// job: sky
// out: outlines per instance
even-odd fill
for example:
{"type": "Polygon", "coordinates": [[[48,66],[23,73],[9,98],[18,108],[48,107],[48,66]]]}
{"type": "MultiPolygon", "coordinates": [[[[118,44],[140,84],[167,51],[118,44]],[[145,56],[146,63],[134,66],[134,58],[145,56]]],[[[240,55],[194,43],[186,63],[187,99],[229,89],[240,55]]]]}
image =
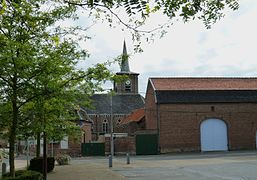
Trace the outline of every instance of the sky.
{"type": "MultiPolygon", "coordinates": [[[[130,70],[134,72],[140,73],[139,78],[139,92],[143,94],[146,90],[147,83],[149,77],[253,77],[257,76],[257,0],[240,0],[240,7],[238,11],[227,11],[225,17],[213,25],[211,29],[206,29],[201,21],[191,21],[187,23],[180,22],[175,22],[170,28],[165,36],[162,39],[156,38],[153,43],[142,43],[143,53],[134,53],[132,40],[127,32],[122,31],[120,27],[116,28],[108,28],[108,25],[104,23],[97,23],[89,29],[91,39],[81,45],[90,52],[90,56],[86,62],[80,64],[81,68],[86,68],[87,66],[115,58],[122,53],[123,41],[126,40],[127,50],[130,55],[130,70]]],[[[156,16],[148,21],[152,24],[162,21],[163,16],[156,16]]],[[[109,68],[116,73],[120,70],[118,65],[115,64],[109,68]]],[[[111,85],[107,83],[105,86],[110,87],[111,85]]]]}

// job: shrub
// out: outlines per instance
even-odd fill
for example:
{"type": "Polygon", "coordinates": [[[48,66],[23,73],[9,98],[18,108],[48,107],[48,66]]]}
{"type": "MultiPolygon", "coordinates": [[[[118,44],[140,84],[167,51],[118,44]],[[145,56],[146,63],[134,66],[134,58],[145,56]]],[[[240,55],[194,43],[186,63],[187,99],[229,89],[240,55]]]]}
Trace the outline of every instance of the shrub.
{"type": "Polygon", "coordinates": [[[25,170],[20,170],[15,172],[15,177],[10,177],[10,173],[7,173],[2,176],[1,180],[43,180],[43,175],[40,173],[35,171],[25,170]]]}
{"type": "MultiPolygon", "coordinates": [[[[31,170],[43,173],[43,157],[39,157],[41,158],[34,158],[30,160],[30,165],[28,169],[31,170]]],[[[47,172],[51,172],[54,169],[55,161],[54,157],[47,157],[47,172]]]]}
{"type": "Polygon", "coordinates": [[[60,165],[66,165],[70,164],[71,158],[69,155],[64,154],[60,154],[55,157],[55,158],[59,166],[60,165]]]}

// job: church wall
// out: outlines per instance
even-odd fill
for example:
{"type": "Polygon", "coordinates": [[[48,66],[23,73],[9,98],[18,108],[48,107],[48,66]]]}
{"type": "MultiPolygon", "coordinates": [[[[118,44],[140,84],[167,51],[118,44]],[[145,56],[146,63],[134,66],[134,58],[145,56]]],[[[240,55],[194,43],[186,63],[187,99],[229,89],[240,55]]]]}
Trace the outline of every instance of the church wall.
{"type": "MultiPolygon", "coordinates": [[[[96,115],[89,114],[89,118],[93,121],[93,126],[92,130],[93,136],[93,141],[97,141],[99,136],[100,135],[104,135],[106,133],[110,133],[111,131],[111,116],[110,114],[106,114],[96,115]],[[103,129],[103,125],[106,121],[107,123],[108,128],[107,132],[104,132],[103,129]]],[[[127,114],[114,114],[113,117],[113,129],[115,130],[116,128],[119,124],[121,120],[122,119],[128,116],[127,114]]]]}

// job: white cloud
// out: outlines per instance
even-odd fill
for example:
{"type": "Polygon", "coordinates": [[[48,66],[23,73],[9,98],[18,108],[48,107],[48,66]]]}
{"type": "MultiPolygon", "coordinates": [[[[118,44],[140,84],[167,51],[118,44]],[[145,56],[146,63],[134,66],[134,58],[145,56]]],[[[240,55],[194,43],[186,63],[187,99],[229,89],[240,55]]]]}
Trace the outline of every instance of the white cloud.
{"type": "MultiPolygon", "coordinates": [[[[153,44],[143,44],[144,52],[140,54],[133,54],[130,61],[130,69],[141,74],[139,78],[140,82],[140,91],[145,91],[148,76],[161,76],[257,76],[257,27],[255,21],[257,18],[257,1],[253,0],[240,1],[240,7],[239,11],[231,12],[227,12],[225,17],[211,27],[213,28],[207,31],[202,22],[194,21],[185,24],[182,22],[176,22],[170,29],[167,35],[161,39],[156,39],[153,44]]],[[[91,62],[109,59],[118,56],[122,51],[122,46],[124,38],[126,38],[128,51],[133,52],[132,42],[127,32],[122,32],[120,28],[114,29],[107,28],[107,24],[97,24],[89,31],[93,36],[92,40],[84,45],[91,51],[91,62]]],[[[161,22],[160,15],[152,18],[151,24],[155,24],[161,22]]],[[[114,72],[120,70],[116,64],[113,68],[114,72]]]]}

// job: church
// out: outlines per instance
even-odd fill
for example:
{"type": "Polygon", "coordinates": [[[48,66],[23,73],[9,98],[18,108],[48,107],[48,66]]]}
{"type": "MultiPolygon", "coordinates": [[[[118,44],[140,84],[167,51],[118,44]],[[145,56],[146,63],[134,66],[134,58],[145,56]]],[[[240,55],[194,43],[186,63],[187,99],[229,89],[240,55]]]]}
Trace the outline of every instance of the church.
{"type": "MultiPolygon", "coordinates": [[[[61,153],[65,153],[69,154],[73,156],[81,155],[81,154],[85,155],[85,144],[88,143],[95,142],[92,144],[104,144],[103,148],[107,147],[105,138],[111,133],[112,125],[115,133],[117,128],[123,123],[123,119],[128,117],[134,112],[139,109],[144,108],[145,103],[144,98],[139,94],[138,89],[138,79],[139,73],[137,73],[130,71],[127,50],[125,41],[124,40],[123,48],[122,57],[120,65],[120,71],[115,74],[118,76],[127,76],[126,80],[118,83],[116,82],[113,83],[112,94],[108,93],[102,94],[104,93],[95,94],[90,97],[91,101],[91,108],[77,107],[74,112],[78,115],[77,125],[79,125],[83,132],[80,143],[76,142],[73,138],[66,137],[59,143],[54,144],[55,154],[61,153]]],[[[121,134],[125,135],[124,131],[117,131],[121,134]]],[[[97,152],[99,149],[97,146],[97,152]]],[[[103,155],[102,153],[97,155],[103,155]]],[[[101,150],[105,149],[100,148],[101,150]]]]}
{"type": "Polygon", "coordinates": [[[127,50],[125,41],[124,40],[122,58],[120,67],[120,71],[115,74],[121,76],[125,75],[129,78],[124,82],[118,83],[114,82],[113,87],[114,95],[104,94],[95,94],[91,97],[93,109],[86,109],[87,115],[92,123],[92,141],[97,141],[100,135],[107,134],[111,132],[111,122],[113,122],[113,130],[120,124],[122,119],[126,117],[136,110],[144,107],[144,99],[138,92],[138,79],[139,73],[137,73],[130,71],[127,50]]]}

